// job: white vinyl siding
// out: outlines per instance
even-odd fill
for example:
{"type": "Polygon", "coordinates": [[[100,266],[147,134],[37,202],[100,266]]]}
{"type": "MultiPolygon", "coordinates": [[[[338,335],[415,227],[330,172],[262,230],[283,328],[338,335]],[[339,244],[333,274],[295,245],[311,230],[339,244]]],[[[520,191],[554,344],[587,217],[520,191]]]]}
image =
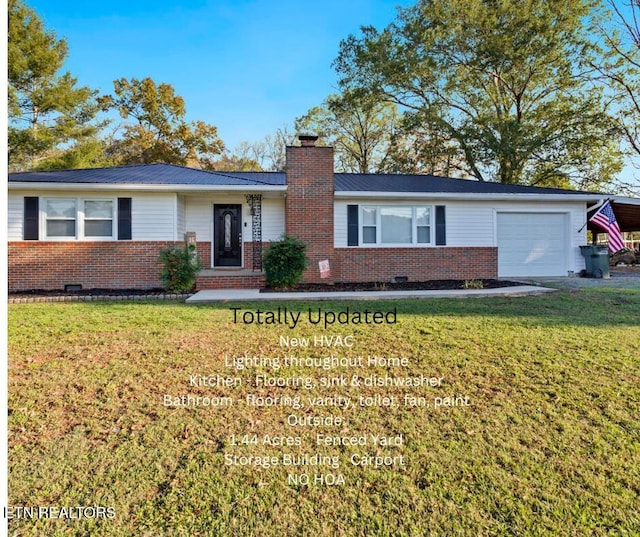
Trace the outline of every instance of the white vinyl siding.
{"type": "MultiPolygon", "coordinates": [[[[185,231],[195,231],[197,241],[210,241],[213,222],[213,203],[235,203],[242,204],[243,225],[242,230],[244,242],[252,241],[252,226],[250,210],[243,195],[233,194],[220,194],[208,196],[178,196],[174,193],[136,193],[124,191],[109,192],[109,198],[115,200],[119,197],[132,197],[132,241],[164,241],[183,240],[185,231]]],[[[8,219],[7,228],[9,241],[23,241],[23,213],[25,196],[36,196],[40,198],[40,210],[43,211],[43,199],[50,197],[85,199],[97,199],[106,197],[93,192],[81,191],[71,191],[61,194],[25,190],[19,192],[13,191],[8,194],[8,219]]],[[[262,198],[262,240],[266,242],[281,239],[285,232],[285,207],[283,198],[262,198]]],[[[45,240],[44,230],[40,229],[40,240],[45,240]]]]}
{"type": "MultiPolygon", "coordinates": [[[[205,198],[187,197],[185,201],[186,214],[185,223],[185,231],[195,231],[197,241],[212,241],[213,216],[213,204],[241,204],[243,217],[242,230],[243,242],[252,242],[252,218],[250,209],[243,196],[219,195],[215,197],[205,198]]],[[[284,199],[262,198],[262,238],[263,242],[275,241],[281,238],[285,232],[284,217],[284,199]]]]}
{"type": "Polygon", "coordinates": [[[177,229],[178,239],[182,239],[184,237],[186,230],[185,224],[186,220],[185,207],[185,198],[182,196],[177,196],[177,229]]]}
{"type": "Polygon", "coordinates": [[[196,241],[212,241],[213,212],[213,202],[209,199],[201,197],[185,197],[185,232],[195,232],[196,236],[196,241]]]}
{"type": "MultiPolygon", "coordinates": [[[[285,208],[284,199],[276,199],[270,198],[262,200],[262,238],[263,242],[271,242],[281,239],[285,233],[285,208]]],[[[251,218],[249,214],[249,220],[251,218]]]]}
{"type": "Polygon", "coordinates": [[[447,245],[454,246],[494,246],[494,208],[505,206],[501,204],[494,204],[487,202],[446,202],[446,209],[447,218],[446,225],[447,245]]]}
{"type": "MultiPolygon", "coordinates": [[[[124,191],[114,191],[106,195],[102,192],[98,193],[91,191],[71,191],[63,193],[27,190],[10,192],[8,196],[8,241],[23,241],[23,225],[24,197],[38,196],[41,215],[45,209],[45,200],[54,198],[84,200],[113,200],[114,205],[113,238],[117,237],[117,229],[116,201],[118,197],[132,198],[132,241],[171,241],[176,240],[176,193],[135,193],[124,191]]],[[[47,240],[45,232],[45,224],[41,220],[39,240],[47,240]]],[[[105,237],[84,237],[80,240],[105,240],[105,237]]],[[[73,237],[67,240],[79,240],[73,237]]],[[[66,240],[59,238],[56,240],[66,240]]]]}
{"type": "Polygon", "coordinates": [[[34,195],[33,193],[25,194],[17,194],[10,192],[7,199],[7,214],[8,218],[7,235],[8,241],[21,241],[23,238],[23,225],[24,197],[30,195],[34,195]]]}
{"type": "Polygon", "coordinates": [[[183,240],[177,234],[176,194],[170,193],[166,194],[159,194],[129,195],[132,199],[132,241],[166,241],[183,240]]]}
{"type": "MultiPolygon", "coordinates": [[[[480,201],[434,200],[427,198],[414,198],[405,205],[424,206],[446,205],[446,247],[497,246],[496,213],[510,211],[537,213],[544,212],[563,213],[567,215],[567,271],[578,272],[584,268],[584,260],[580,253],[579,246],[586,243],[585,202],[557,201],[480,201]]],[[[339,248],[347,247],[347,205],[356,204],[362,206],[380,205],[379,200],[354,198],[336,200],[334,204],[334,245],[339,248]]],[[[401,203],[391,202],[389,204],[398,205],[401,203]]],[[[431,230],[432,238],[435,230],[431,230]]],[[[530,233],[536,233],[533,228],[530,233]]]]}

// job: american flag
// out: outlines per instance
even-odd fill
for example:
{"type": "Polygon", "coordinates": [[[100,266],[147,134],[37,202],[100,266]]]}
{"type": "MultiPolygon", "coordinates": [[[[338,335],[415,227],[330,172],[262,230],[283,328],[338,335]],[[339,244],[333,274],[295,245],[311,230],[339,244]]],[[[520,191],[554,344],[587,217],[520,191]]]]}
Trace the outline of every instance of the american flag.
{"type": "Polygon", "coordinates": [[[607,201],[590,219],[590,220],[609,234],[609,240],[608,245],[611,253],[615,253],[624,248],[625,246],[618,223],[614,214],[613,210],[609,201],[607,201]]]}

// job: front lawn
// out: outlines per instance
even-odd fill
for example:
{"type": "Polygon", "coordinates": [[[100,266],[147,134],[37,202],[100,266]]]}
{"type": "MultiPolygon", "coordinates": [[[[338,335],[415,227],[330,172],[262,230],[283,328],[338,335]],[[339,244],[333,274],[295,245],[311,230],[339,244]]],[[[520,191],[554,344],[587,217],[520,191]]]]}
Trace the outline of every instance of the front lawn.
{"type": "Polygon", "coordinates": [[[9,535],[175,536],[638,535],[640,527],[640,290],[603,289],[521,298],[441,299],[386,302],[279,302],[190,306],[175,302],[117,302],[18,304],[9,307],[9,506],[50,507],[47,518],[11,518],[9,535]],[[388,311],[397,306],[396,324],[334,325],[328,329],[306,322],[307,312],[388,311]],[[282,325],[233,323],[233,306],[239,314],[282,310],[301,315],[294,330],[282,325]],[[274,357],[362,359],[364,365],[298,365],[275,369],[274,357]],[[334,337],[330,342],[353,342],[353,347],[283,348],[280,336],[297,338],[334,337]],[[109,507],[113,517],[53,518],[59,507],[109,507]],[[367,379],[435,379],[431,385],[364,385],[367,379]],[[341,425],[291,425],[288,420],[330,416],[344,420],[341,425]],[[366,365],[367,357],[406,359],[406,365],[366,365]],[[172,403],[187,394],[211,405],[178,407],[172,403]],[[257,377],[290,382],[288,386],[254,384],[257,377]],[[246,395],[269,400],[270,406],[249,406],[246,395]],[[282,461],[302,456],[308,464],[283,466],[282,461]],[[241,370],[240,361],[253,359],[264,362],[241,370]],[[337,405],[310,408],[321,400],[337,405]]]}

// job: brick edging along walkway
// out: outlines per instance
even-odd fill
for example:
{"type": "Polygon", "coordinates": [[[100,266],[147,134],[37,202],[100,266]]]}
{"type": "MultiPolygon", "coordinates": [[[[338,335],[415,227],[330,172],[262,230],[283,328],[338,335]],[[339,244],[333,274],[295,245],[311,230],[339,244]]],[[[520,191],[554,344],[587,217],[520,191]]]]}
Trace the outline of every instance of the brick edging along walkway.
{"type": "Polygon", "coordinates": [[[68,302],[84,302],[107,301],[130,301],[153,300],[184,300],[190,297],[194,293],[182,294],[174,294],[168,293],[160,294],[157,293],[153,294],[127,295],[71,295],[49,296],[34,296],[8,297],[8,304],[31,303],[68,302]]]}

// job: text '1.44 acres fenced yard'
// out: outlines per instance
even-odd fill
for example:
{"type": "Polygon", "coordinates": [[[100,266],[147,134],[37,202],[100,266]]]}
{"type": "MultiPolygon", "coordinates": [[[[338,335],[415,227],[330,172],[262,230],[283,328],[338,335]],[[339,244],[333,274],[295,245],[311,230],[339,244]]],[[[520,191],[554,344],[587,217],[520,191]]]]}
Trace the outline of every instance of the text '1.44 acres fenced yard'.
{"type": "Polygon", "coordinates": [[[17,304],[9,306],[9,533],[16,535],[292,536],[501,535],[635,535],[640,529],[640,289],[593,289],[517,298],[441,299],[386,302],[322,302],[322,312],[396,311],[395,323],[339,323],[326,330],[308,322],[307,312],[318,312],[318,303],[304,302],[189,306],[178,302],[116,302],[17,304]],[[234,322],[232,307],[255,313],[257,309],[276,311],[284,307],[300,317],[296,327],[234,322]]]}

